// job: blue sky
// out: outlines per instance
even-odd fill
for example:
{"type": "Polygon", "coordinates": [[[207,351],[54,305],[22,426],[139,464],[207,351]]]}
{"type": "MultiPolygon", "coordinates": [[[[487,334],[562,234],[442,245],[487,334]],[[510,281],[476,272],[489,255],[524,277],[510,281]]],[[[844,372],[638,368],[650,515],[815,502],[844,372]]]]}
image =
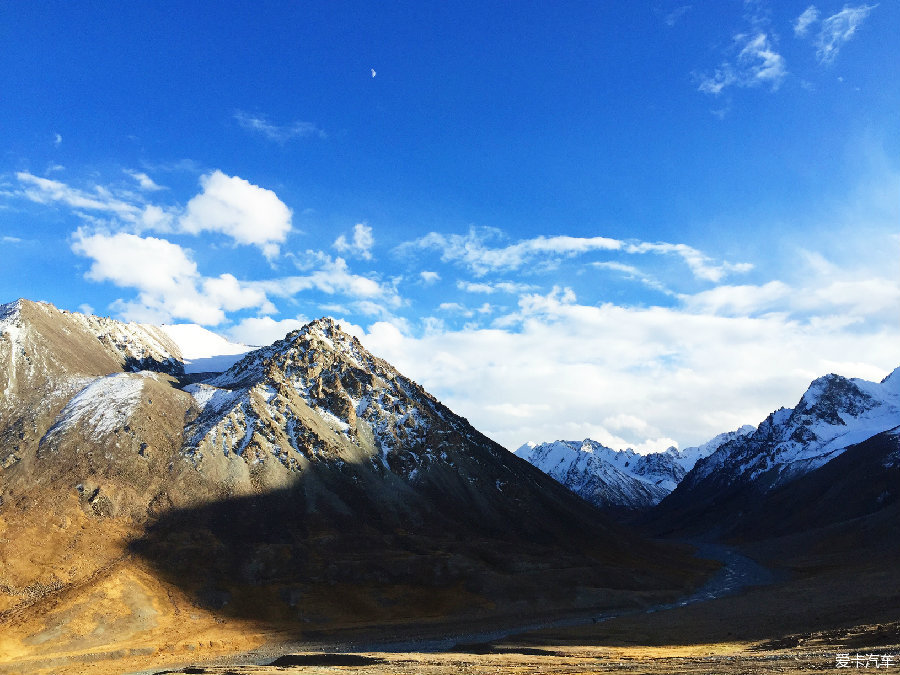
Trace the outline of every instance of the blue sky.
{"type": "Polygon", "coordinates": [[[261,345],[320,315],[336,316],[386,358],[504,445],[589,436],[611,445],[649,450],[697,443],[797,401],[810,379],[831,371],[878,380],[900,363],[900,158],[900,3],[748,1],[658,2],[264,3],[2,3],[0,23],[0,299],[29,298],[134,321],[200,323],[236,340],[261,345]]]}

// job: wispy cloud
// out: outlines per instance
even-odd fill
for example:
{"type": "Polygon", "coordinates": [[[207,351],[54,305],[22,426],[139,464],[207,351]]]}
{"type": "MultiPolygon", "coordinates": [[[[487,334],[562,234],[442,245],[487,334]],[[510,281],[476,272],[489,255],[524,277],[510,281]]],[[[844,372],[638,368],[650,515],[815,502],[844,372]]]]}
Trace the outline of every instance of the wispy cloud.
{"type": "Polygon", "coordinates": [[[854,35],[857,29],[877,5],[862,5],[855,7],[845,6],[841,11],[822,20],[822,27],[815,41],[816,51],[816,56],[820,63],[827,64],[832,63],[836,58],[840,50],[854,35]]]}
{"type": "Polygon", "coordinates": [[[40,177],[27,172],[18,172],[16,175],[22,188],[21,195],[32,201],[44,204],[56,202],[78,209],[111,213],[128,222],[139,221],[142,210],[139,206],[116,197],[100,185],[91,193],[70,186],[62,182],[40,177]]]}
{"type": "Polygon", "coordinates": [[[590,251],[619,249],[623,245],[620,241],[605,237],[599,237],[541,236],[501,247],[494,247],[489,244],[490,240],[502,239],[502,232],[492,228],[471,228],[467,234],[463,235],[432,232],[414,241],[402,245],[397,249],[402,254],[412,250],[430,249],[439,251],[444,262],[458,262],[470,268],[477,277],[494,271],[519,269],[528,262],[537,258],[549,259],[570,257],[590,251]]]}
{"type": "Polygon", "coordinates": [[[146,173],[128,170],[123,171],[137,181],[141,190],[149,192],[153,192],[167,189],[163,186],[161,186],[154,182],[146,173]]]}
{"type": "Polygon", "coordinates": [[[665,15],[664,20],[667,25],[671,27],[675,26],[680,19],[692,9],[692,5],[682,5],[672,10],[665,15]]]}
{"type": "Polygon", "coordinates": [[[631,253],[644,253],[673,254],[682,258],[696,278],[718,283],[727,275],[733,272],[740,273],[748,272],[753,269],[753,265],[749,263],[733,263],[725,262],[717,264],[710,258],[695,248],[684,244],[656,243],[636,243],[626,244],[625,251],[631,253]]]}
{"type": "Polygon", "coordinates": [[[308,290],[316,290],[329,295],[341,295],[357,302],[372,301],[380,303],[382,307],[397,308],[403,304],[403,300],[392,283],[385,283],[373,278],[351,272],[348,263],[341,257],[333,258],[322,251],[307,251],[307,258],[312,261],[307,274],[250,282],[251,286],[263,291],[272,296],[289,298],[308,290]]]}
{"type": "MultiPolygon", "coordinates": [[[[401,245],[397,250],[402,254],[414,250],[429,249],[439,251],[442,261],[460,264],[468,268],[477,278],[492,273],[518,270],[528,265],[554,265],[561,260],[598,252],[626,254],[646,254],[675,255],[685,262],[695,278],[717,283],[728,274],[748,272],[753,266],[747,263],[717,263],[697,249],[685,244],[657,243],[621,240],[605,237],[539,236],[503,246],[491,246],[490,242],[504,239],[502,231],[490,228],[472,228],[464,235],[448,235],[432,232],[414,241],[401,245]]],[[[463,282],[460,288],[472,292],[522,292],[523,287],[512,284],[504,286],[504,282],[490,284],[463,282]]]]}
{"type": "Polygon", "coordinates": [[[285,125],[279,125],[271,122],[261,116],[238,110],[234,114],[234,118],[244,129],[261,134],[271,140],[281,143],[300,138],[309,137],[327,138],[326,132],[310,122],[298,121],[285,125]]]}
{"type": "Polygon", "coordinates": [[[518,282],[503,281],[491,283],[463,281],[457,281],[457,288],[470,293],[487,294],[501,293],[516,294],[532,291],[535,289],[535,285],[518,282]]]}
{"type": "Polygon", "coordinates": [[[608,270],[620,273],[629,279],[633,279],[648,287],[667,295],[676,295],[658,280],[634,266],[614,261],[603,261],[601,262],[592,262],[591,266],[597,269],[608,270]]]}
{"type": "Polygon", "coordinates": [[[814,5],[810,5],[798,16],[793,25],[794,34],[798,37],[805,37],[811,25],[817,21],[819,16],[819,11],[814,5]]]}
{"type": "Polygon", "coordinates": [[[775,49],[772,36],[765,32],[752,33],[739,33],[733,37],[733,49],[737,55],[731,60],[726,60],[710,74],[705,74],[698,77],[699,82],[698,89],[702,92],[716,96],[729,87],[751,88],[766,85],[773,91],[778,89],[787,75],[786,60],[775,49]]]}

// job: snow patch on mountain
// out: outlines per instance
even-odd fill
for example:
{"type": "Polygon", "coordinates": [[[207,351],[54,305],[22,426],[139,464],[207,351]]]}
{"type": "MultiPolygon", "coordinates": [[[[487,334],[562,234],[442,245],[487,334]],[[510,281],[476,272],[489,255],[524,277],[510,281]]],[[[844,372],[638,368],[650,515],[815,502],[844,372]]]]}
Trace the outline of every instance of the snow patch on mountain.
{"type": "Polygon", "coordinates": [[[22,331],[20,317],[21,301],[0,305],[0,335],[10,343],[9,352],[10,357],[7,366],[7,381],[3,393],[3,398],[8,400],[16,385],[16,365],[22,351],[22,331]]]}
{"type": "Polygon", "coordinates": [[[186,373],[224,372],[254,348],[243,344],[230,342],[223,337],[196,324],[165,324],[159,327],[177,346],[181,355],[186,373]]]}
{"type": "Polygon", "coordinates": [[[140,403],[146,376],[139,374],[118,373],[94,379],[70,400],[59,415],[45,437],[50,438],[80,423],[87,426],[96,436],[108,435],[125,426],[140,403]]]}

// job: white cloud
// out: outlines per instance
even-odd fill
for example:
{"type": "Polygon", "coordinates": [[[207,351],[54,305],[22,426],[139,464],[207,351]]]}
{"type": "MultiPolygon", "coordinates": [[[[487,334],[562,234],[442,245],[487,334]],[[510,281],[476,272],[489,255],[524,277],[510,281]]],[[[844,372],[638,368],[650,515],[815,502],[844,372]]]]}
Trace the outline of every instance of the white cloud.
{"type": "Polygon", "coordinates": [[[323,139],[327,138],[327,134],[311,122],[296,121],[288,125],[278,125],[270,122],[261,116],[249,114],[243,111],[235,111],[234,118],[242,128],[261,134],[271,140],[283,143],[294,139],[315,136],[323,139]]]}
{"type": "Polygon", "coordinates": [[[470,293],[491,294],[498,292],[504,293],[515,294],[522,293],[534,290],[534,286],[530,284],[504,281],[502,282],[489,283],[462,281],[457,281],[457,288],[470,293]]]}
{"type": "Polygon", "coordinates": [[[155,183],[146,173],[127,170],[125,170],[125,173],[137,181],[141,190],[150,192],[164,190],[165,188],[155,183]]]}
{"type": "Polygon", "coordinates": [[[653,243],[642,242],[637,244],[628,244],[625,248],[626,252],[639,254],[644,253],[675,254],[683,259],[696,278],[714,282],[718,282],[728,274],[733,272],[744,273],[752,269],[754,265],[747,263],[731,263],[725,262],[717,265],[707,256],[698,250],[685,244],[653,243]]]}
{"type": "Polygon", "coordinates": [[[798,37],[803,37],[807,34],[809,27],[817,21],[819,16],[819,10],[813,5],[809,5],[798,17],[793,24],[794,34],[798,37]]]}
{"type": "Polygon", "coordinates": [[[218,325],[226,319],[225,312],[253,308],[269,313],[275,309],[262,291],[239,281],[229,273],[216,277],[204,277],[199,274],[196,264],[183,248],[164,239],[140,236],[122,232],[114,234],[97,233],[89,234],[79,229],[74,236],[72,248],[75,253],[90,258],[93,262],[85,277],[96,282],[109,281],[118,286],[138,290],[137,300],[117,302],[115,306],[127,319],[161,322],[169,322],[173,319],[184,319],[204,325],[218,325]]]}
{"type": "Polygon", "coordinates": [[[749,33],[741,33],[734,36],[733,45],[736,55],[733,61],[725,61],[710,75],[700,75],[698,90],[708,94],[717,95],[727,88],[733,86],[744,88],[751,88],[768,84],[773,92],[778,89],[787,75],[785,59],[775,49],[772,36],[762,30],[749,33]]]}
{"type": "Polygon", "coordinates": [[[54,136],[54,144],[57,148],[58,147],[62,144],[63,139],[61,135],[62,134],[56,133],[54,136]]]}
{"type": "Polygon", "coordinates": [[[201,178],[202,192],[189,201],[183,214],[177,223],[183,232],[195,234],[205,231],[220,232],[232,238],[238,243],[258,246],[267,258],[278,256],[280,243],[284,242],[291,229],[291,211],[277,196],[273,191],[255,185],[237,176],[231,177],[217,170],[201,178]]]}
{"type": "Polygon", "coordinates": [[[127,222],[135,222],[139,220],[142,209],[136,205],[115,197],[106,190],[98,186],[93,194],[78,189],[61,182],[36,176],[27,172],[19,172],[15,175],[23,186],[22,195],[34,202],[45,204],[56,202],[78,209],[111,213],[127,222]]]}
{"type": "Polygon", "coordinates": [[[682,296],[686,308],[691,312],[727,316],[752,316],[785,308],[785,303],[789,302],[794,291],[785,283],[778,281],[772,281],[760,286],[749,285],[729,286],[721,286],[689,296],[682,296]]]}
{"type": "Polygon", "coordinates": [[[629,279],[633,279],[638,281],[644,285],[667,295],[674,295],[674,293],[658,280],[640,270],[634,266],[614,261],[606,261],[604,262],[592,262],[591,266],[598,269],[609,270],[619,272],[629,279]]]}
{"type": "MultiPolygon", "coordinates": [[[[800,320],[780,311],[752,316],[739,315],[740,307],[760,310],[784,297],[786,288],[776,283],[756,291],[725,289],[718,298],[708,294],[683,306],[646,308],[580,304],[572,291],[561,287],[546,295],[535,294],[521,297],[518,310],[490,327],[449,330],[437,320],[418,338],[383,321],[356,331],[367,348],[397,366],[494,439],[512,449],[525,442],[592,437],[614,447],[633,447],[642,451],[661,450],[677,441],[682,447],[700,443],[725,430],[758,423],[777,406],[794,406],[811,380],[828,372],[879,379],[900,362],[900,331],[896,325],[866,326],[834,320],[800,320]],[[723,315],[709,313],[717,307],[723,315]]],[[[817,313],[818,317],[836,316],[868,290],[862,285],[817,313]]],[[[889,290],[870,310],[896,299],[889,290]]],[[[834,296],[835,291],[824,285],[818,302],[834,296]]],[[[791,297],[802,297],[807,289],[791,288],[791,297]]]]}
{"type": "Polygon", "coordinates": [[[502,237],[500,231],[492,228],[473,228],[465,235],[448,235],[432,232],[417,240],[402,245],[397,249],[402,253],[414,249],[430,249],[440,251],[442,260],[446,262],[459,262],[470,268],[478,277],[493,271],[518,269],[539,256],[545,259],[562,258],[598,250],[615,250],[623,245],[617,240],[604,237],[593,237],[589,238],[565,236],[540,236],[503,247],[496,248],[488,245],[489,240],[502,237]]]}
{"type": "Polygon", "coordinates": [[[334,259],[319,252],[309,252],[311,256],[317,260],[317,267],[308,274],[251,282],[250,285],[276,297],[291,297],[301,292],[314,289],[329,295],[343,295],[359,302],[378,302],[383,307],[396,308],[402,305],[403,301],[393,286],[364,276],[352,273],[344,259],[339,257],[334,259]]]}
{"type": "Polygon", "coordinates": [[[816,56],[820,63],[824,64],[833,63],[840,50],[853,36],[857,29],[877,5],[861,5],[856,7],[845,6],[841,11],[822,20],[821,29],[816,40],[816,56]]]}
{"type": "Polygon", "coordinates": [[[439,273],[432,271],[421,271],[419,275],[422,281],[426,285],[431,285],[435,283],[441,279],[439,273]]]}
{"type": "Polygon", "coordinates": [[[277,320],[267,316],[265,317],[250,317],[242,320],[226,332],[231,340],[248,345],[265,346],[285,337],[287,333],[301,328],[309,321],[304,317],[300,317],[277,320]]]}
{"type": "MultiPolygon", "coordinates": [[[[743,273],[753,268],[749,263],[717,263],[698,250],[685,244],[631,242],[605,237],[540,236],[500,247],[489,246],[489,240],[503,238],[499,230],[489,228],[471,229],[465,235],[448,235],[432,232],[417,240],[403,244],[397,250],[402,254],[417,249],[430,249],[440,251],[442,261],[459,263],[467,267],[478,277],[494,272],[519,270],[527,265],[555,265],[559,260],[595,252],[635,254],[654,253],[664,255],[676,255],[682,258],[696,278],[717,282],[730,273],[743,273]]],[[[488,293],[498,291],[518,293],[530,290],[529,286],[514,282],[485,283],[460,281],[457,288],[471,292],[488,293]]]]}
{"type": "Polygon", "coordinates": [[[351,254],[367,260],[372,260],[371,250],[374,245],[374,240],[373,231],[371,227],[363,223],[359,223],[354,226],[352,240],[348,241],[345,235],[341,234],[335,241],[333,245],[338,252],[351,254]]]}

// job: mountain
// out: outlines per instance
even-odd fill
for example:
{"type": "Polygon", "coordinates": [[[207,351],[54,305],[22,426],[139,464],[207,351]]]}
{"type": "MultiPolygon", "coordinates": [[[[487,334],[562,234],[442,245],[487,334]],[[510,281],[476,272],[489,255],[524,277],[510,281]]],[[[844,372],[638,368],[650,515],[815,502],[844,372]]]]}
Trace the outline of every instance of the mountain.
{"type": "MultiPolygon", "coordinates": [[[[853,463],[855,457],[865,454],[866,443],[888,449],[900,421],[900,371],[899,367],[879,383],[831,374],[814,380],[795,408],[776,410],[752,433],[724,444],[707,458],[700,460],[679,485],[658,507],[650,519],[659,531],[671,531],[711,529],[721,533],[755,530],[763,512],[773,515],[771,504],[786,506],[785,495],[800,494],[799,485],[810,485],[820,480],[833,480],[833,467],[853,463]],[[847,460],[840,459],[846,452],[852,457],[847,460]]],[[[886,465],[879,469],[879,460],[872,463],[871,482],[881,481],[886,465]]],[[[795,503],[793,509],[804,512],[803,504],[795,503]]],[[[856,472],[845,473],[844,481],[852,474],[862,481],[856,472]]],[[[789,511],[782,510],[779,517],[784,518],[789,511]]],[[[857,490],[869,493],[861,484],[857,490]]]]}
{"type": "Polygon", "coordinates": [[[648,509],[658,503],[674,489],[698,460],[711,454],[720,446],[753,430],[749,425],[736,431],[723,433],[702,445],[681,450],[672,447],[663,452],[641,455],[630,449],[617,451],[589,439],[582,442],[570,441],[523,445],[514,452],[587,501],[601,508],[633,511],[648,509]]]}
{"type": "Polygon", "coordinates": [[[78,314],[25,300],[0,307],[0,645],[17,660],[67,658],[74,654],[151,650],[207,631],[204,644],[243,645],[265,625],[293,632],[414,622],[472,621],[497,616],[523,617],[587,607],[637,605],[681,594],[708,570],[682,547],[647,542],[624,530],[531,465],[507,452],[327,319],[315,321],[270,346],[249,352],[225,371],[198,383],[186,372],[184,352],[165,329],[78,314]]]}

